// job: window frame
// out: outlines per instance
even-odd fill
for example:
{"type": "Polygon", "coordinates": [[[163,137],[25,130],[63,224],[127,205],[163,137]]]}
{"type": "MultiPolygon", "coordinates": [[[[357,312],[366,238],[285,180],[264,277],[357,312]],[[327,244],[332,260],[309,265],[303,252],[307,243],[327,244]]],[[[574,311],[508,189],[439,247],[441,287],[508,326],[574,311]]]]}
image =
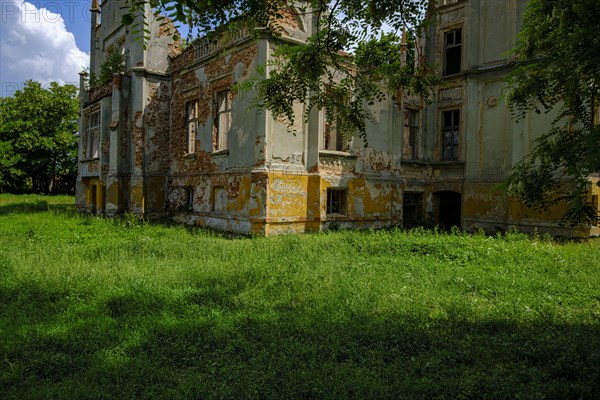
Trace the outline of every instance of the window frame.
{"type": "Polygon", "coordinates": [[[214,130],[215,134],[213,146],[213,150],[216,151],[227,150],[229,145],[228,137],[232,126],[232,110],[233,96],[231,90],[227,89],[216,93],[214,104],[215,105],[214,116],[214,130]],[[221,108],[222,100],[223,98],[225,100],[223,109],[221,108]],[[225,128],[223,127],[223,123],[227,124],[225,128]]]}
{"type": "Polygon", "coordinates": [[[460,158],[460,137],[461,131],[460,127],[461,123],[461,108],[454,108],[441,111],[441,161],[458,161],[460,158]],[[446,114],[450,114],[450,125],[446,125],[446,114]],[[450,142],[448,142],[446,133],[450,133],[450,142]],[[447,154],[446,148],[451,149],[449,157],[447,154]],[[455,115],[458,115],[458,121],[456,121],[455,115]]]}
{"type": "Polygon", "coordinates": [[[406,160],[418,160],[419,156],[419,144],[421,123],[420,122],[421,110],[410,107],[404,107],[402,138],[403,139],[402,152],[402,158],[406,160]],[[412,115],[415,118],[411,118],[412,115]]]}
{"type": "Polygon", "coordinates": [[[347,215],[347,204],[348,188],[331,188],[327,188],[326,211],[326,215],[347,215]]]}
{"type": "MultiPolygon", "coordinates": [[[[452,28],[443,32],[443,67],[442,76],[451,76],[456,75],[462,73],[463,69],[462,51],[463,41],[462,26],[452,28]],[[452,70],[449,73],[449,61],[451,58],[449,53],[459,52],[457,60],[458,66],[453,66],[452,70]],[[452,45],[448,43],[450,35],[454,36],[452,45]],[[458,31],[460,34],[458,44],[456,41],[456,35],[458,31]]],[[[456,57],[456,54],[452,58],[456,57]]]]}
{"type": "Polygon", "coordinates": [[[198,100],[193,100],[186,103],[186,154],[194,154],[196,151],[196,143],[198,131],[199,121],[198,115],[199,109],[199,104],[198,100]]]}
{"type": "Polygon", "coordinates": [[[185,204],[187,209],[189,210],[193,210],[194,204],[194,191],[193,187],[186,187],[184,188],[185,198],[185,204]]]}
{"type": "Polygon", "coordinates": [[[101,121],[101,108],[97,108],[87,111],[85,114],[85,149],[82,149],[85,160],[94,160],[100,158],[100,153],[101,121]],[[92,115],[97,117],[97,125],[91,125],[90,123],[92,115]]]}
{"type": "Polygon", "coordinates": [[[351,143],[350,137],[346,136],[340,128],[340,125],[337,119],[328,120],[327,117],[325,117],[322,140],[323,140],[322,146],[322,150],[329,151],[349,152],[351,143]]]}

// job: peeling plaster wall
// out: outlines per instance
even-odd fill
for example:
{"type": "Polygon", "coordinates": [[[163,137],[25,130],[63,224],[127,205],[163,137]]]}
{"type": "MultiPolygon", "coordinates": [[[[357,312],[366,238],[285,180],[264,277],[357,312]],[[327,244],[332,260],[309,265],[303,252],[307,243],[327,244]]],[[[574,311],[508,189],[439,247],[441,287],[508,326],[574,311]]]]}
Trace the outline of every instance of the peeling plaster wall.
{"type": "MultiPolygon", "coordinates": [[[[100,156],[98,160],[84,160],[85,134],[82,135],[79,153],[80,157],[77,191],[77,205],[83,211],[90,211],[91,201],[82,194],[90,191],[90,177],[99,177],[97,185],[101,186],[105,196],[101,198],[103,211],[110,215],[125,211],[131,211],[139,214],[164,212],[166,192],[166,176],[168,171],[170,79],[167,73],[170,66],[169,55],[178,53],[179,43],[173,41],[169,33],[173,24],[157,22],[148,4],[134,25],[145,21],[150,33],[145,50],[136,33],[122,23],[122,17],[128,10],[117,0],[103,0],[101,6],[101,24],[91,27],[92,40],[90,72],[97,75],[110,49],[122,52],[126,59],[125,74],[114,76],[112,83],[88,90],[82,85],[81,100],[83,110],[101,107],[101,127],[100,156]]],[[[82,114],[81,132],[85,132],[84,126],[85,122],[82,114]]]]}
{"type": "Polygon", "coordinates": [[[217,51],[208,55],[198,52],[202,42],[195,43],[173,60],[173,94],[170,106],[171,132],[169,156],[170,162],[168,189],[168,209],[176,220],[229,231],[261,234],[266,213],[266,174],[264,170],[266,138],[266,116],[264,112],[251,106],[255,98],[252,93],[233,93],[231,109],[231,128],[227,134],[227,150],[215,150],[216,142],[215,115],[216,97],[219,92],[233,89],[233,84],[242,82],[253,74],[259,64],[264,65],[266,57],[266,41],[257,43],[251,40],[242,38],[235,47],[223,55],[217,51]],[[194,153],[188,154],[186,105],[194,101],[198,102],[199,116],[194,153]],[[193,204],[187,204],[187,193],[191,190],[193,194],[193,204]]]}
{"type": "MultiPolygon", "coordinates": [[[[98,69],[107,48],[123,43],[127,49],[127,72],[110,85],[82,93],[83,108],[102,107],[101,157],[93,161],[82,158],[85,142],[80,143],[80,174],[77,184],[77,206],[84,211],[106,200],[106,214],[128,211],[160,216],[167,212],[175,221],[246,234],[270,235],[338,228],[377,228],[402,225],[407,221],[405,198],[421,201],[416,207],[420,221],[449,228],[448,223],[455,223],[468,230],[502,231],[515,227],[525,231],[566,235],[600,234],[600,227],[558,228],[555,219],[565,208],[560,204],[548,214],[528,210],[498,192],[497,187],[505,180],[513,166],[529,151],[539,134],[548,130],[553,116],[532,114],[518,122],[512,119],[508,107],[502,100],[506,87],[504,79],[512,67],[506,53],[512,46],[521,23],[526,0],[475,0],[458,2],[443,7],[423,39],[426,57],[441,73],[444,60],[444,33],[461,27],[463,33],[461,73],[445,77],[428,102],[399,93],[370,107],[374,120],[366,124],[366,142],[354,137],[347,151],[324,150],[325,114],[313,108],[305,121],[305,105],[295,103],[296,122],[291,126],[254,107],[255,93],[232,91],[231,120],[226,149],[217,149],[216,96],[253,76],[258,66],[266,66],[266,74],[270,73],[273,52],[281,42],[300,43],[312,34],[316,20],[303,10],[304,2],[293,3],[300,15],[284,10],[281,20],[282,36],[276,39],[258,31],[258,41],[243,32],[227,41],[201,39],[182,51],[167,29],[151,21],[149,47],[145,51],[120,22],[121,12],[113,1],[104,1],[102,25],[95,29],[94,68],[98,69]],[[442,112],[460,109],[459,144],[457,160],[442,160],[442,112]],[[415,159],[405,159],[405,108],[419,110],[415,159]],[[194,139],[194,152],[188,153],[187,104],[198,101],[198,127],[194,139]],[[328,213],[328,195],[343,198],[339,212],[328,213]]],[[[590,195],[600,196],[600,188],[591,185],[590,195]]],[[[152,21],[150,10],[146,9],[146,19],[152,21]]]]}

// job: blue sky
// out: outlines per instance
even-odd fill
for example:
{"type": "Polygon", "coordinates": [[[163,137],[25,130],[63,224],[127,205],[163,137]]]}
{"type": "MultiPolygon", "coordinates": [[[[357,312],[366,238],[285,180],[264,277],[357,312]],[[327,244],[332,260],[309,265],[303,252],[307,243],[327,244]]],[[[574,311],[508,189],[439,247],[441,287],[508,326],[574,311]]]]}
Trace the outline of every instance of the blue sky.
{"type": "Polygon", "coordinates": [[[69,0],[59,1],[37,0],[0,0],[0,96],[8,96],[21,87],[25,80],[32,79],[46,84],[52,81],[78,83],[79,78],[78,73],[89,64],[90,30],[90,14],[91,0],[69,0]]]}

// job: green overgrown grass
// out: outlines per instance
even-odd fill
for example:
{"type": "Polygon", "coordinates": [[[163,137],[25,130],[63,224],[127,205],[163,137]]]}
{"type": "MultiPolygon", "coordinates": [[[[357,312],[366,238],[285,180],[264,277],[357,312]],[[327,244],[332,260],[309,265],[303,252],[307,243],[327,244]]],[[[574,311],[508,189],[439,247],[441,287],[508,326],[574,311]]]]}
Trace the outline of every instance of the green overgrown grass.
{"type": "Polygon", "coordinates": [[[116,220],[74,214],[71,198],[48,198],[0,195],[0,391],[2,399],[140,399],[220,398],[229,399],[400,399],[554,399],[597,398],[600,388],[600,247],[598,241],[560,244],[515,233],[495,237],[415,231],[344,232],[271,238],[228,238],[213,233],[176,226],[151,225],[131,218],[116,220]]]}

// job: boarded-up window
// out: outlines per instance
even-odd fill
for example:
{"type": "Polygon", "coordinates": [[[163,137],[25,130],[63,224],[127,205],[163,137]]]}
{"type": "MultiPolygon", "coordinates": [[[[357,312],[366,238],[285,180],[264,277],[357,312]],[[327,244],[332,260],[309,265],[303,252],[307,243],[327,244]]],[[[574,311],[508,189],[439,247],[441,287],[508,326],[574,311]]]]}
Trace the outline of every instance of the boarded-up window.
{"type": "Polygon", "coordinates": [[[192,101],[187,104],[187,131],[186,135],[187,149],[187,153],[190,154],[195,152],[195,146],[196,136],[198,128],[198,101],[192,101]]]}
{"type": "Polygon", "coordinates": [[[455,29],[444,34],[444,68],[443,75],[449,75],[456,74],[461,72],[462,50],[462,29],[455,29]]]}
{"type": "Polygon", "coordinates": [[[460,130],[460,110],[450,110],[442,112],[442,142],[443,140],[442,157],[443,160],[458,160],[459,156],[460,130]]]}
{"type": "Polygon", "coordinates": [[[403,159],[416,160],[418,156],[419,125],[419,111],[415,109],[405,109],[404,114],[403,141],[403,159]]]}
{"type": "Polygon", "coordinates": [[[212,211],[217,212],[223,212],[226,210],[227,198],[227,193],[224,186],[218,186],[213,188],[212,207],[212,211]]]}
{"type": "Polygon", "coordinates": [[[85,137],[86,141],[86,150],[85,155],[87,159],[99,158],[100,125],[100,110],[98,110],[87,114],[86,119],[86,133],[85,137]]]}
{"type": "Polygon", "coordinates": [[[216,103],[215,128],[215,150],[223,150],[228,148],[228,136],[232,123],[232,112],[231,108],[232,98],[232,91],[224,91],[217,94],[216,103]]]}

